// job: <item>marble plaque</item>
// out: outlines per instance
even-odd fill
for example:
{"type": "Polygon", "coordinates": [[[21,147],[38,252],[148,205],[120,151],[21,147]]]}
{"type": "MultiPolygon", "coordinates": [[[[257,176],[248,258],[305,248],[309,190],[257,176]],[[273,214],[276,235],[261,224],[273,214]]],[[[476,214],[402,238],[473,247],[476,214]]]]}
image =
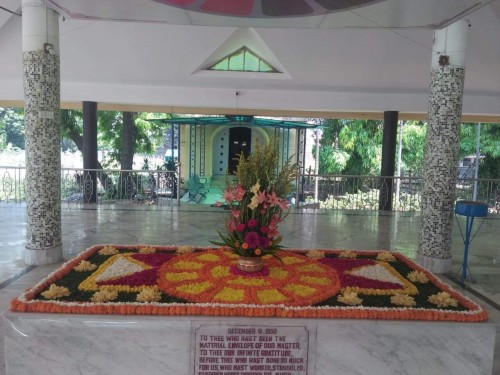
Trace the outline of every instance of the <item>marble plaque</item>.
{"type": "Polygon", "coordinates": [[[199,375],[311,375],[312,361],[309,354],[311,337],[310,329],[305,326],[234,325],[212,324],[197,324],[193,321],[192,330],[192,375],[199,375]]]}

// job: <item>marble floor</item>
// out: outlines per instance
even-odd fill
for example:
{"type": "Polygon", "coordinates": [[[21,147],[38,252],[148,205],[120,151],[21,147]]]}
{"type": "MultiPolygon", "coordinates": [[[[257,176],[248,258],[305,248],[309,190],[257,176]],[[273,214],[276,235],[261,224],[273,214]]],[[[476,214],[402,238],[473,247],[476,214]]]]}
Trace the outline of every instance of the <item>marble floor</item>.
{"type": "MultiPolygon", "coordinates": [[[[216,229],[223,229],[224,220],[228,213],[221,208],[195,205],[181,205],[161,208],[134,209],[91,207],[85,209],[63,208],[62,221],[64,258],[70,258],[92,245],[105,243],[166,245],[187,244],[209,246],[209,239],[217,239],[216,229]]],[[[308,209],[293,210],[280,226],[285,246],[299,248],[380,249],[386,249],[401,252],[413,259],[417,250],[420,218],[419,214],[384,213],[361,211],[335,211],[327,212],[308,209]]],[[[0,308],[2,312],[8,309],[10,300],[53,270],[58,265],[28,267],[24,264],[23,255],[26,232],[26,210],[23,204],[1,203],[0,208],[0,308]]],[[[500,215],[492,215],[485,221],[472,243],[468,263],[475,281],[467,280],[465,293],[487,307],[493,320],[500,322],[500,227],[500,215]]],[[[445,276],[452,285],[461,265],[464,247],[457,222],[455,224],[452,241],[453,257],[453,274],[445,276]]],[[[494,374],[500,374],[500,343],[496,342],[494,374]]],[[[3,349],[0,353],[0,375],[4,373],[3,349]]],[[[0,337],[0,347],[3,346],[3,333],[0,337]]],[[[0,328],[4,329],[1,320],[0,328]]]]}

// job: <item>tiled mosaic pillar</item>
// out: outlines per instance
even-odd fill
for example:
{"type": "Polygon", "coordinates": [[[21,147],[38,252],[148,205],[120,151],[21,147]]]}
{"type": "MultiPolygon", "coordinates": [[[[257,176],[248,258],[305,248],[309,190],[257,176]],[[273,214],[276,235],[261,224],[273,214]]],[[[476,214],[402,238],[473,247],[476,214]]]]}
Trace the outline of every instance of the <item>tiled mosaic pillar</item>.
{"type": "Polygon", "coordinates": [[[463,62],[464,58],[465,39],[467,25],[462,20],[458,24],[454,24],[452,29],[442,30],[441,34],[437,33],[436,43],[443,42],[443,48],[454,48],[454,50],[444,50],[435,45],[434,51],[440,52],[440,56],[434,56],[431,77],[431,86],[425,151],[422,198],[422,211],[419,248],[417,254],[417,261],[425,267],[436,273],[451,273],[451,238],[454,215],[454,205],[458,164],[459,141],[465,71],[463,62]],[[449,39],[443,41],[440,36],[449,39]]]}
{"type": "Polygon", "coordinates": [[[27,264],[37,265],[55,263],[62,260],[61,232],[61,183],[60,170],[61,166],[60,149],[60,65],[58,51],[58,16],[41,2],[23,0],[23,58],[25,105],[26,186],[27,206],[27,232],[25,258],[27,264]]]}

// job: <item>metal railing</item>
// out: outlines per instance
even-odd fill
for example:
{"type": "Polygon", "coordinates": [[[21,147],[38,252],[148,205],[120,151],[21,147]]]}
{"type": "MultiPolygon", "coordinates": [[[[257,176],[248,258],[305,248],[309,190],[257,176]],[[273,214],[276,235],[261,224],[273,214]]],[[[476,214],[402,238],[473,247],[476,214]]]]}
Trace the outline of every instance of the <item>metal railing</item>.
{"type": "MultiPolygon", "coordinates": [[[[69,205],[87,204],[112,205],[147,205],[164,206],[179,205],[180,187],[177,171],[149,170],[126,170],[108,169],[104,170],[71,168],[62,168],[61,173],[61,201],[69,205]]],[[[0,166],[0,201],[13,202],[22,202],[26,200],[26,193],[25,189],[26,183],[26,171],[24,167],[10,167],[0,166]]]]}
{"type": "MultiPolygon", "coordinates": [[[[61,199],[63,203],[72,206],[83,204],[89,204],[131,206],[137,205],[161,207],[179,205],[182,192],[178,171],[144,170],[88,170],[64,167],[61,171],[61,199]]],[[[299,176],[297,188],[291,201],[298,207],[311,207],[324,210],[335,209],[368,210],[378,210],[381,202],[385,203],[388,198],[387,191],[388,184],[392,184],[392,210],[397,211],[420,211],[422,184],[422,178],[415,176],[394,177],[330,175],[320,175],[307,174],[299,176]]],[[[500,214],[500,180],[488,179],[457,179],[456,192],[456,200],[473,200],[476,188],[476,200],[488,203],[490,214],[500,214]]],[[[26,200],[25,187],[25,168],[0,166],[0,202],[22,202],[26,200]]]]}
{"type": "MultiPolygon", "coordinates": [[[[368,176],[326,175],[319,175],[305,174],[298,177],[298,188],[294,199],[297,207],[309,207],[323,209],[378,210],[380,204],[385,205],[389,197],[387,193],[388,184],[392,184],[392,210],[397,211],[420,211],[422,188],[423,181],[421,177],[414,176],[394,177],[368,176]]],[[[500,214],[500,180],[488,179],[457,179],[456,192],[456,200],[473,200],[475,182],[477,185],[476,200],[488,203],[490,214],[500,214]]]]}

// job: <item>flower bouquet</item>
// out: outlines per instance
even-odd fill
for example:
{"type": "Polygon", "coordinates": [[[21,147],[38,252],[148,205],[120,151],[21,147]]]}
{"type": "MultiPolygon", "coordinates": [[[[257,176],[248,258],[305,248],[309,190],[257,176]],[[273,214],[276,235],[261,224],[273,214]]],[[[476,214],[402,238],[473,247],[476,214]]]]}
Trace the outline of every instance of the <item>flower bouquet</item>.
{"type": "Polygon", "coordinates": [[[276,251],[282,248],[281,244],[282,238],[278,230],[278,225],[284,218],[288,205],[287,198],[292,189],[292,184],[296,177],[296,165],[289,160],[281,166],[279,162],[279,145],[272,140],[263,146],[258,144],[254,150],[247,158],[242,154],[237,157],[236,180],[228,181],[224,194],[224,200],[229,206],[231,212],[229,220],[226,222],[227,232],[219,234],[222,241],[211,241],[211,243],[227,248],[241,257],[237,267],[241,270],[250,272],[262,269],[262,256],[270,254],[274,256],[276,251]]]}

